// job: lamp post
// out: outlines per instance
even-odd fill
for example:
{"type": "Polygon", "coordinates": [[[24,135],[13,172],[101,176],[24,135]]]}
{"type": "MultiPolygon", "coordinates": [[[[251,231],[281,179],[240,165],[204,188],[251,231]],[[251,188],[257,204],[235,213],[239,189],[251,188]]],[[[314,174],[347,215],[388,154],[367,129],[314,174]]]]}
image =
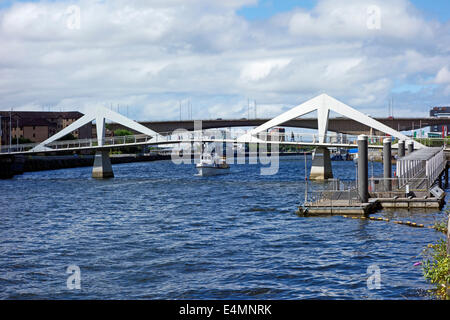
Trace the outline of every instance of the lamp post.
{"type": "Polygon", "coordinates": [[[12,138],[12,132],[11,134],[12,128],[11,130],[12,126],[12,107],[10,111],[9,132],[9,152],[11,152],[12,138]]]}
{"type": "Polygon", "coordinates": [[[19,129],[19,122],[17,117],[16,119],[16,142],[17,148],[18,150],[19,140],[19,133],[18,135],[19,129]]]}

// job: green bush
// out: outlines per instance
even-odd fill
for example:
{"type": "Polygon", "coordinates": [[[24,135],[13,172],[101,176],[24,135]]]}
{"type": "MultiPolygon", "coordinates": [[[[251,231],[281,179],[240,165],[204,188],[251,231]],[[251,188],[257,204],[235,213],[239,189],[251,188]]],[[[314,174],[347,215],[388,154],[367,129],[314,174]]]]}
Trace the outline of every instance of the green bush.
{"type": "Polygon", "coordinates": [[[435,244],[431,244],[424,250],[423,273],[425,278],[431,283],[435,285],[434,293],[441,299],[450,299],[450,296],[448,295],[450,287],[450,267],[449,258],[447,254],[447,245],[445,239],[441,239],[435,244]]]}
{"type": "Polygon", "coordinates": [[[33,143],[33,141],[27,138],[21,137],[19,139],[19,144],[28,144],[33,143]]]}
{"type": "Polygon", "coordinates": [[[447,234],[448,228],[447,230],[448,224],[448,223],[446,219],[443,221],[439,222],[435,222],[433,226],[434,229],[445,234],[447,234]]]}
{"type": "Polygon", "coordinates": [[[72,134],[70,133],[66,135],[59,139],[59,140],[64,141],[72,140],[76,140],[76,137],[72,134]]]}
{"type": "Polygon", "coordinates": [[[130,136],[134,134],[130,131],[125,129],[118,129],[114,131],[114,136],[130,136]]]}

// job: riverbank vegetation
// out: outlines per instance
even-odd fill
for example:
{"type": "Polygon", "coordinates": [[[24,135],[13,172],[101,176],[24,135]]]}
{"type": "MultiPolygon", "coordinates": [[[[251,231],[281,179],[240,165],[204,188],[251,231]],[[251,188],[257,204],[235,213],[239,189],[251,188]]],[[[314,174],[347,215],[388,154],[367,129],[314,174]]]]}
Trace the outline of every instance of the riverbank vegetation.
{"type": "MultiPolygon", "coordinates": [[[[435,286],[432,291],[438,299],[450,300],[450,258],[447,252],[447,243],[446,238],[442,238],[436,244],[429,244],[423,253],[424,258],[423,265],[423,272],[424,276],[429,282],[435,286]]],[[[447,235],[448,222],[446,218],[445,221],[436,223],[433,228],[447,235]]]]}

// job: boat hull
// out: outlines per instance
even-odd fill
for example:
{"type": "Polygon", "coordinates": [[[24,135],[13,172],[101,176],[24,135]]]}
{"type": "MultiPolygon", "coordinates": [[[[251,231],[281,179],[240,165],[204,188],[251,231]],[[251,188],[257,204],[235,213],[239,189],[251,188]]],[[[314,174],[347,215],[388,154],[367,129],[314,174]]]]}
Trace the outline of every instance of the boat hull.
{"type": "Polygon", "coordinates": [[[217,175],[224,174],[229,172],[229,168],[208,167],[205,166],[201,167],[197,167],[198,173],[198,175],[203,176],[212,176],[217,175]]]}

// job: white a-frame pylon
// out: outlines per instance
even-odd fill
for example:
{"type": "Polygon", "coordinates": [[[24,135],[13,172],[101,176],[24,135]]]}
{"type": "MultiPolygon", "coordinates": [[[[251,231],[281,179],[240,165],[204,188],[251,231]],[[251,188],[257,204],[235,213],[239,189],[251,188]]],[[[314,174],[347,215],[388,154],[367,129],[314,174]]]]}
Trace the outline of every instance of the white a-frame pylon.
{"type": "Polygon", "coordinates": [[[76,130],[90,122],[96,120],[96,127],[98,143],[98,146],[102,147],[105,136],[105,120],[107,119],[125,126],[126,127],[149,136],[155,139],[159,134],[152,130],[118,113],[103,107],[97,107],[90,110],[79,119],[68,126],[56,134],[52,136],[35,147],[30,151],[50,151],[53,149],[46,146],[55,141],[76,130]]]}
{"type": "MultiPolygon", "coordinates": [[[[319,138],[319,143],[324,143],[327,135],[328,127],[329,112],[332,111],[336,112],[346,117],[361,123],[399,139],[407,141],[412,139],[393,129],[379,122],[326,94],[322,94],[301,104],[282,114],[252,130],[237,140],[242,142],[251,141],[259,142],[255,136],[260,133],[273,127],[278,126],[286,122],[317,110],[317,114],[319,138]]],[[[415,141],[414,140],[415,148],[422,148],[425,146],[415,141]]]]}

